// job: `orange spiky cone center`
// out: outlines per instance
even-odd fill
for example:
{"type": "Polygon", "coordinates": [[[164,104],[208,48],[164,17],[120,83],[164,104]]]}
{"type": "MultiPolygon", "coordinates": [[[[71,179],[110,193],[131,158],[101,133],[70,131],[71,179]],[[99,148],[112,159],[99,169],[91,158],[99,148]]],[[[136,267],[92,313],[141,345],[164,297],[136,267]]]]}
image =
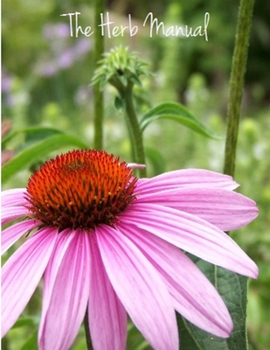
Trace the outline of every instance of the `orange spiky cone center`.
{"type": "Polygon", "coordinates": [[[31,216],[41,221],[44,225],[57,227],[61,230],[68,228],[78,228],[91,230],[100,224],[112,225],[118,217],[135,198],[134,191],[137,180],[133,175],[132,171],[125,162],[120,163],[119,159],[103,151],[89,150],[75,150],[56,157],[48,161],[30,177],[27,188],[27,199],[29,203],[28,208],[32,214],[31,216]]]}

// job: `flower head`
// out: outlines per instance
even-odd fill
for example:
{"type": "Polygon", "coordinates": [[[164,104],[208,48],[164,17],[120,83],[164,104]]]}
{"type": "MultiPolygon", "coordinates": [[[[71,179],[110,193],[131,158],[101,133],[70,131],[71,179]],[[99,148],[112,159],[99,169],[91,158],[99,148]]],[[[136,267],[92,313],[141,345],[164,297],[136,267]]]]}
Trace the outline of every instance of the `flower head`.
{"type": "Polygon", "coordinates": [[[65,228],[90,230],[95,228],[98,224],[106,224],[111,226],[119,214],[132,202],[135,197],[133,193],[137,179],[132,176],[132,171],[123,163],[119,164],[119,159],[105,153],[96,151],[81,151],[77,151],[71,152],[45,163],[43,167],[30,178],[27,189],[27,199],[30,204],[28,208],[32,213],[32,217],[42,222],[48,226],[54,226],[58,228],[60,232],[65,228]]]}
{"type": "Polygon", "coordinates": [[[39,349],[67,349],[71,346],[87,311],[90,331],[94,349],[124,349],[126,342],[127,314],[154,349],[179,349],[175,310],[199,327],[220,337],[228,337],[233,327],[232,321],[224,302],[210,282],[182,250],[187,251],[209,262],[241,274],[256,278],[258,273],[257,266],[224,231],[238,228],[247,224],[257,216],[257,209],[253,201],[233,191],[237,186],[231,177],[209,171],[192,169],[169,172],[149,179],[137,179],[128,165],[103,151],[87,150],[77,150],[59,156],[47,162],[32,175],[26,189],[7,190],[2,193],[2,223],[6,224],[21,219],[5,228],[2,234],[3,254],[21,237],[27,235],[27,239],[8,260],[2,269],[2,335],[6,334],[19,317],[35,290],[40,280],[44,275],[42,310],[39,331],[39,349]]]}
{"type": "Polygon", "coordinates": [[[119,90],[121,90],[129,84],[135,84],[141,86],[141,83],[139,77],[143,75],[150,75],[148,68],[148,64],[139,58],[137,53],[134,52],[130,53],[127,47],[120,46],[110,50],[110,52],[104,54],[104,58],[99,62],[99,67],[96,69],[95,74],[92,80],[92,84],[100,83],[99,84],[101,91],[108,82],[119,90]]]}

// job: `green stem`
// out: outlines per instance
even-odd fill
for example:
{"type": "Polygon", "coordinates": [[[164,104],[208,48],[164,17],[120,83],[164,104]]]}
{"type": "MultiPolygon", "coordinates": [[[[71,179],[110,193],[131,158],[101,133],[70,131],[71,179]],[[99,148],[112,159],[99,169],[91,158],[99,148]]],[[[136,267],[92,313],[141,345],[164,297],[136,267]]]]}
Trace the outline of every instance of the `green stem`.
{"type": "Polygon", "coordinates": [[[236,34],[230,81],[229,104],[228,102],[227,120],[228,124],[227,129],[227,133],[225,153],[224,169],[224,173],[233,176],[234,174],[237,143],[238,132],[240,117],[240,113],[244,82],[244,76],[246,68],[247,57],[252,15],[254,3],[254,0],[241,0],[240,4],[236,34]]]}
{"type": "MultiPolygon", "coordinates": [[[[93,88],[94,92],[94,149],[103,149],[103,130],[104,108],[104,101],[103,92],[99,88],[99,84],[95,84],[93,88]]],[[[104,51],[104,38],[97,31],[95,35],[94,54],[94,58],[95,66],[97,66],[97,62],[100,60],[102,55],[104,51]]],[[[104,4],[104,0],[95,0],[95,12],[94,16],[95,28],[98,28],[100,21],[100,13],[104,13],[105,6],[104,4]]]]}
{"type": "MultiPolygon", "coordinates": [[[[135,158],[134,161],[140,164],[145,164],[145,155],[143,143],[143,137],[142,133],[135,110],[133,100],[133,84],[129,82],[127,87],[118,90],[125,102],[125,110],[127,118],[131,139],[133,149],[135,158]]],[[[141,169],[139,173],[141,177],[146,177],[146,169],[141,169]]]]}
{"type": "Polygon", "coordinates": [[[92,342],[91,340],[89,324],[88,319],[88,309],[87,309],[84,319],[84,324],[85,334],[86,340],[87,350],[93,350],[92,342]]]}

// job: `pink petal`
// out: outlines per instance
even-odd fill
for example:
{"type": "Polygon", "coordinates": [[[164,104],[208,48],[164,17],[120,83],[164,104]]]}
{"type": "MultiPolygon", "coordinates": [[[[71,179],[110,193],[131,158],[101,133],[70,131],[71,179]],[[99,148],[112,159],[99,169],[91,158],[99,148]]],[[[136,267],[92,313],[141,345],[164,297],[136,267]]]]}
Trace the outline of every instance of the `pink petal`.
{"type": "Polygon", "coordinates": [[[38,233],[30,238],[11,256],[2,269],[2,335],[3,337],[14,324],[22,312],[35,290],[42,276],[52,252],[55,243],[57,231],[50,228],[39,229],[38,233]]]}
{"type": "Polygon", "coordinates": [[[148,204],[134,203],[130,208],[130,210],[126,210],[121,216],[121,221],[126,224],[131,224],[147,231],[190,253],[215,265],[220,266],[237,273],[250,277],[257,278],[258,272],[258,267],[230,237],[218,228],[194,215],[183,212],[170,208],[153,204],[148,204]]]}
{"type": "Polygon", "coordinates": [[[2,207],[13,206],[20,206],[24,205],[28,203],[26,199],[25,200],[26,189],[24,188],[19,188],[15,189],[11,189],[7,190],[1,192],[1,197],[2,207]]]}
{"type": "Polygon", "coordinates": [[[2,237],[1,235],[2,241],[1,240],[2,247],[2,255],[23,235],[27,233],[28,231],[32,230],[40,224],[41,223],[35,220],[25,220],[27,221],[20,222],[16,224],[9,226],[9,227],[2,231],[2,237]]]}
{"type": "Polygon", "coordinates": [[[25,216],[29,214],[29,210],[23,207],[3,207],[1,212],[2,216],[1,219],[2,225],[6,225],[5,224],[21,217],[25,216]]]}
{"type": "Polygon", "coordinates": [[[174,300],[176,310],[188,320],[197,326],[219,337],[228,337],[232,331],[233,325],[230,315],[222,299],[214,287],[199,269],[182,251],[157,237],[145,231],[136,229],[127,225],[121,227],[122,231],[128,237],[151,259],[152,263],[156,265],[158,270],[162,275],[167,283],[169,291],[174,300]]]}
{"type": "Polygon", "coordinates": [[[88,311],[91,336],[92,343],[95,350],[116,350],[125,349],[127,330],[127,317],[125,309],[119,300],[109,280],[101,259],[95,235],[91,235],[91,252],[92,266],[91,279],[88,311]]]}
{"type": "Polygon", "coordinates": [[[43,327],[43,325],[48,308],[50,304],[51,297],[53,290],[53,286],[55,282],[62,260],[65,255],[70,243],[73,238],[72,232],[69,228],[60,232],[62,233],[57,235],[57,239],[57,243],[56,241],[54,252],[53,250],[52,256],[45,271],[45,275],[46,283],[44,283],[43,290],[42,307],[42,311],[39,330],[43,327]]]}
{"type": "MultiPolygon", "coordinates": [[[[47,271],[45,272],[44,283],[44,288],[50,292],[44,295],[44,299],[50,296],[50,300],[46,302],[46,308],[42,310],[42,321],[40,325],[39,336],[39,349],[48,350],[69,349],[73,342],[78,332],[86,312],[87,304],[89,295],[90,275],[90,267],[91,259],[90,250],[89,233],[79,230],[75,230],[68,234],[64,233],[65,237],[60,240],[62,244],[66,237],[69,243],[64,249],[66,253],[58,259],[58,253],[62,245],[58,243],[51,261],[49,271],[56,267],[56,276],[47,278],[47,271]],[[48,281],[53,281],[53,284],[48,285],[48,281]]],[[[62,231],[59,235],[61,237],[62,231]]]]}
{"type": "Polygon", "coordinates": [[[127,167],[132,168],[138,169],[142,169],[146,168],[146,165],[144,164],[133,163],[129,163],[128,162],[127,167]]]}
{"type": "Polygon", "coordinates": [[[164,282],[160,277],[155,268],[149,262],[136,246],[120,232],[116,229],[101,224],[96,230],[96,235],[103,263],[111,283],[116,293],[136,326],[154,349],[159,350],[169,349],[172,350],[178,350],[178,339],[175,315],[171,300],[164,282]]]}
{"type": "Polygon", "coordinates": [[[196,215],[225,231],[237,229],[246,225],[256,218],[258,214],[258,210],[254,201],[238,193],[218,188],[177,188],[179,189],[168,190],[164,191],[138,195],[137,198],[138,202],[143,203],[154,203],[170,207],[196,215]]]}
{"type": "Polygon", "coordinates": [[[181,187],[212,187],[221,188],[229,190],[233,190],[239,186],[236,182],[234,182],[231,176],[226,175],[218,173],[211,171],[199,169],[184,169],[182,170],[177,170],[169,172],[159,175],[147,180],[143,179],[138,181],[136,191],[143,194],[150,193],[155,191],[159,191],[181,187]]]}

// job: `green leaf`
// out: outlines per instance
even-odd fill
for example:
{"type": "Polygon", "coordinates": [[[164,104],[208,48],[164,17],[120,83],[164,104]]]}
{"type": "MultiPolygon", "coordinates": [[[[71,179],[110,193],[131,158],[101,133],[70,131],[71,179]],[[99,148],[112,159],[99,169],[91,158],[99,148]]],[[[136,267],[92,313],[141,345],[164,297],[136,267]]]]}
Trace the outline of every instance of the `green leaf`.
{"type": "Polygon", "coordinates": [[[22,347],[21,350],[30,350],[28,349],[34,350],[38,350],[38,341],[37,336],[38,332],[36,330],[27,340],[22,347]]]}
{"type": "Polygon", "coordinates": [[[154,174],[155,175],[161,174],[161,173],[165,172],[165,163],[164,159],[161,154],[157,149],[149,147],[145,147],[145,151],[146,155],[150,162],[153,168],[154,174]]]}
{"type": "Polygon", "coordinates": [[[19,153],[3,166],[2,171],[2,179],[3,183],[16,173],[38,161],[45,156],[51,152],[63,147],[68,146],[73,146],[81,148],[88,148],[86,144],[79,139],[70,135],[64,134],[54,135],[34,144],[23,150],[19,153]]]}
{"type": "Polygon", "coordinates": [[[180,104],[172,103],[163,103],[153,108],[146,113],[141,120],[140,125],[143,132],[147,126],[154,121],[161,119],[170,119],[175,121],[204,136],[214,139],[223,139],[223,137],[216,135],[209,131],[189,112],[185,107],[180,104]]]}
{"type": "Polygon", "coordinates": [[[115,101],[115,103],[114,103],[117,110],[122,110],[120,111],[124,110],[125,105],[125,101],[121,98],[122,97],[116,96],[115,101]]]}
{"type": "Polygon", "coordinates": [[[150,350],[151,348],[149,344],[147,342],[143,337],[142,335],[134,325],[130,322],[129,321],[128,328],[128,333],[126,349],[139,350],[150,350]]]}
{"type": "Polygon", "coordinates": [[[26,326],[32,327],[36,326],[37,322],[37,320],[35,318],[31,317],[20,317],[13,326],[12,328],[18,328],[26,326]]]}
{"type": "Polygon", "coordinates": [[[177,315],[180,334],[181,350],[240,350],[238,349],[244,350],[248,349],[246,333],[246,314],[247,292],[247,278],[210,264],[194,257],[192,260],[196,260],[196,264],[204,273],[216,288],[219,293],[222,297],[233,319],[234,327],[230,337],[226,339],[214,336],[198,328],[180,316],[177,315]]]}
{"type": "Polygon", "coordinates": [[[49,127],[33,127],[31,128],[27,128],[14,131],[13,132],[8,134],[2,141],[2,146],[3,150],[5,148],[7,143],[16,137],[20,136],[18,135],[23,135],[25,138],[26,143],[30,142],[39,141],[45,138],[49,137],[53,135],[62,133],[63,132],[55,128],[49,127]]]}

